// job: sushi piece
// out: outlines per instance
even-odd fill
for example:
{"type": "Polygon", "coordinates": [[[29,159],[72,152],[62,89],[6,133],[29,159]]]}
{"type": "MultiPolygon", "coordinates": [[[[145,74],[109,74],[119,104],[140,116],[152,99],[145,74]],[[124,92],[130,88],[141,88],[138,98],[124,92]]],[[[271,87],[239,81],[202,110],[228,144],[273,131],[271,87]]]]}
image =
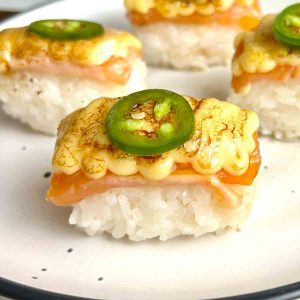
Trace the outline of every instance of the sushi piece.
{"type": "Polygon", "coordinates": [[[56,134],[60,120],[76,109],[86,105],[93,99],[104,96],[111,97],[121,96],[145,88],[146,67],[141,57],[141,45],[138,39],[128,33],[111,29],[105,29],[99,24],[91,22],[75,20],[41,20],[33,23],[27,27],[7,29],[0,32],[0,96],[5,112],[38,130],[50,134],[56,134]]]}
{"type": "Polygon", "coordinates": [[[202,70],[215,65],[229,65],[234,51],[233,43],[236,35],[240,32],[250,30],[258,25],[260,17],[260,9],[258,0],[142,0],[125,0],[129,18],[133,26],[133,31],[142,41],[146,62],[153,65],[172,67],[178,69],[195,69],[202,70]]]}
{"type": "Polygon", "coordinates": [[[241,109],[232,104],[212,98],[206,99],[197,99],[158,89],[151,89],[134,93],[119,99],[98,98],[85,108],[75,111],[61,122],[52,163],[53,169],[50,188],[47,193],[47,200],[59,206],[72,206],[73,210],[68,222],[93,235],[108,232],[115,238],[121,238],[127,235],[130,240],[137,241],[158,237],[162,241],[181,235],[191,235],[196,237],[211,232],[220,232],[226,228],[239,229],[249,214],[255,197],[255,185],[253,181],[260,169],[260,156],[257,132],[259,123],[257,115],[253,112],[241,109]]]}
{"type": "Polygon", "coordinates": [[[255,31],[241,34],[237,37],[235,44],[236,50],[232,66],[232,88],[228,100],[244,108],[251,109],[257,113],[260,119],[260,129],[263,134],[274,136],[278,139],[289,140],[300,138],[300,47],[300,18],[298,14],[300,7],[300,3],[286,9],[278,15],[268,15],[263,18],[255,31]]]}

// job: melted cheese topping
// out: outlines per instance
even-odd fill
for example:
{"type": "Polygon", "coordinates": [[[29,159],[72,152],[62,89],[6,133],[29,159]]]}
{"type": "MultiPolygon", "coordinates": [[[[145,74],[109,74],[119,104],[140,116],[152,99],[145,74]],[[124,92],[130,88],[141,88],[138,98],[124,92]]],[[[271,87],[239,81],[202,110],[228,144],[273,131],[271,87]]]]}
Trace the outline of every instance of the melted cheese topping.
{"type": "Polygon", "coordinates": [[[211,15],[217,12],[223,12],[231,8],[235,4],[243,6],[250,6],[254,4],[254,0],[199,0],[195,1],[191,0],[125,0],[125,5],[129,11],[134,11],[138,12],[142,14],[147,14],[151,9],[155,8],[159,13],[165,17],[169,18],[174,17],[178,15],[183,16],[188,16],[197,13],[203,15],[211,15]]]}
{"type": "Polygon", "coordinates": [[[106,118],[110,109],[118,99],[111,99],[101,98],[94,101],[87,106],[74,112],[62,121],[59,128],[58,137],[52,162],[54,171],[71,175],[82,169],[88,177],[96,179],[104,176],[108,170],[117,175],[132,175],[138,172],[149,180],[163,180],[173,172],[176,165],[189,163],[197,173],[208,175],[216,173],[223,169],[230,174],[237,176],[243,175],[247,171],[249,164],[249,156],[256,148],[253,136],[257,130],[259,124],[257,115],[251,111],[243,110],[232,104],[211,98],[198,101],[190,97],[186,97],[194,111],[196,129],[192,138],[180,147],[164,154],[151,157],[141,157],[127,154],[111,145],[106,132],[106,118]]]}
{"type": "Polygon", "coordinates": [[[13,60],[18,60],[23,62],[24,65],[29,64],[37,57],[46,57],[52,60],[61,62],[68,61],[83,66],[92,66],[104,64],[113,56],[118,57],[127,57],[131,48],[141,49],[141,43],[133,36],[126,32],[122,32],[110,29],[107,29],[103,35],[84,40],[73,40],[61,41],[48,39],[28,31],[26,27],[19,28],[7,29],[0,32],[0,72],[5,72],[9,70],[10,64],[13,60]]]}
{"type": "Polygon", "coordinates": [[[296,66],[300,65],[300,50],[288,48],[276,40],[273,34],[272,28],[275,17],[275,15],[266,15],[261,21],[256,31],[254,32],[245,32],[238,35],[235,42],[236,49],[240,48],[240,53],[237,52],[233,62],[232,72],[234,76],[241,76],[244,72],[251,73],[267,73],[279,66],[287,65],[292,66],[296,66]]]}

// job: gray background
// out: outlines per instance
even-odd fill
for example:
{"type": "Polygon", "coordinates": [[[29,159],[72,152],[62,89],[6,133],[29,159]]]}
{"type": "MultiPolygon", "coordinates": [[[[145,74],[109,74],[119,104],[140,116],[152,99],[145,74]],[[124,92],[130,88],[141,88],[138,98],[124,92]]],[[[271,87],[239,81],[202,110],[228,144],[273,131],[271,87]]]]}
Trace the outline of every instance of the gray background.
{"type": "Polygon", "coordinates": [[[46,4],[52,2],[54,2],[54,0],[0,0],[0,10],[7,11],[20,11],[29,9],[34,6],[45,3],[46,4]]]}

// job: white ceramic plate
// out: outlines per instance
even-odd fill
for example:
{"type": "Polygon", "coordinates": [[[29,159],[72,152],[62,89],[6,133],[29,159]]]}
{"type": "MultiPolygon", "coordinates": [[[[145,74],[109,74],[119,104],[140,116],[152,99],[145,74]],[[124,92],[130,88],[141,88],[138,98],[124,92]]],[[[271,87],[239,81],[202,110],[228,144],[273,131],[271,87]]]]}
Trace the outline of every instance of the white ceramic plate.
{"type": "MultiPolygon", "coordinates": [[[[263,162],[259,177],[260,185],[260,194],[251,217],[245,229],[241,233],[231,232],[219,236],[208,235],[198,239],[180,238],[166,242],[154,241],[135,243],[124,240],[114,240],[106,236],[90,238],[67,224],[70,209],[56,207],[44,201],[44,196],[48,186],[48,179],[43,176],[50,168],[50,160],[55,139],[34,132],[0,112],[0,277],[13,281],[8,283],[0,279],[0,292],[12,295],[29,295],[30,289],[16,285],[16,283],[45,290],[74,296],[111,299],[192,299],[222,297],[255,292],[295,283],[300,280],[300,189],[299,180],[300,170],[299,143],[283,143],[264,138],[261,142],[263,162]]],[[[2,27],[7,27],[23,25],[36,19],[56,17],[82,18],[100,21],[105,25],[128,29],[129,25],[126,19],[121,0],[105,1],[84,1],[68,0],[43,7],[8,20],[2,27]]],[[[204,73],[150,69],[149,80],[151,87],[169,88],[182,93],[197,96],[215,96],[225,100],[230,79],[229,71],[222,68],[216,68],[204,73]]],[[[266,0],[261,2],[265,11],[276,11],[286,5],[297,1],[272,1],[266,0]]],[[[31,290],[31,299],[35,295],[40,295],[40,299],[52,299],[50,294],[36,294],[31,290]]],[[[268,294],[256,294],[253,299],[264,298],[268,294]]],[[[269,293],[268,295],[284,292],[280,289],[269,293]]],[[[286,290],[298,289],[297,283],[286,290]]]]}

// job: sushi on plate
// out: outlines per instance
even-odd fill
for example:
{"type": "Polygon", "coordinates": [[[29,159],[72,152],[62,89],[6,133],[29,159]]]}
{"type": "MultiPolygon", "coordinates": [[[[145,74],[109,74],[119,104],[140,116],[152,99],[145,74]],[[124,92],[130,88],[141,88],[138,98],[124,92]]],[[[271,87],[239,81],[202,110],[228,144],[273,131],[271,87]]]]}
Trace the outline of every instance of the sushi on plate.
{"type": "Polygon", "coordinates": [[[140,41],[129,33],[107,28],[105,29],[99,24],[87,21],[73,20],[40,20],[25,27],[6,29],[0,32],[0,99],[3,103],[4,110],[10,115],[28,124],[35,129],[50,134],[56,134],[59,121],[77,108],[87,105],[93,99],[104,96],[109,97],[121,96],[145,88],[146,67],[142,59],[140,41]]]}
{"type": "Polygon", "coordinates": [[[260,120],[261,132],[265,134],[274,136],[278,139],[292,140],[300,137],[300,14],[300,4],[296,4],[285,9],[278,15],[268,15],[263,18],[255,31],[240,34],[235,41],[236,51],[233,61],[232,68],[232,88],[228,100],[242,107],[254,110],[259,116],[260,120]]]}
{"type": "Polygon", "coordinates": [[[146,62],[153,65],[171,67],[179,69],[205,69],[211,66],[218,65],[229,65],[234,51],[233,44],[235,36],[240,32],[250,30],[258,25],[260,17],[260,9],[258,0],[142,0],[125,0],[125,4],[128,12],[128,16],[133,26],[133,31],[142,41],[146,62]]]}
{"type": "Polygon", "coordinates": [[[151,89],[134,93],[121,98],[101,98],[72,113],[60,123],[52,164],[53,170],[50,187],[47,193],[47,200],[59,206],[70,206],[74,208],[68,222],[93,235],[108,232],[116,239],[127,235],[130,240],[137,241],[158,237],[162,241],[181,235],[191,235],[197,237],[206,233],[222,231],[226,228],[239,229],[249,215],[255,196],[255,186],[253,182],[259,170],[261,160],[260,155],[257,131],[259,124],[257,115],[253,111],[242,110],[235,105],[212,98],[200,99],[184,96],[165,90],[151,89]]]}

